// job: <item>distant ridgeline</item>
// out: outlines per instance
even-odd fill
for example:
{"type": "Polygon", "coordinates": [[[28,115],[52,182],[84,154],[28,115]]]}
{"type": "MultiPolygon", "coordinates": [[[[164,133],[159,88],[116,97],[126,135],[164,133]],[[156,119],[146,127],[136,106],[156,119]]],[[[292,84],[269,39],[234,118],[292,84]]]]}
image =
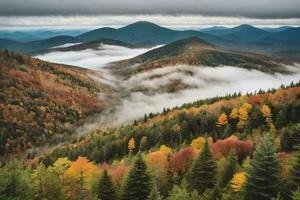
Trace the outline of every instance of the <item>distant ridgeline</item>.
{"type": "Polygon", "coordinates": [[[159,147],[161,145],[167,145],[173,148],[178,148],[189,144],[195,137],[207,135],[213,137],[214,141],[225,138],[233,134],[237,135],[240,139],[251,137],[252,134],[262,134],[269,131],[269,126],[261,110],[264,104],[270,108],[272,122],[274,125],[278,138],[283,139],[281,146],[282,150],[290,150],[294,147],[285,144],[285,137],[281,135],[283,129],[299,122],[300,118],[300,82],[296,83],[291,83],[290,86],[282,86],[278,89],[271,89],[267,91],[261,90],[257,92],[244,95],[237,93],[221,97],[217,97],[200,100],[170,109],[166,109],[161,113],[154,114],[150,113],[140,120],[136,120],[131,124],[114,129],[104,131],[100,130],[95,131],[88,136],[80,138],[73,144],[60,147],[42,157],[43,162],[48,165],[53,163],[58,157],[67,157],[73,161],[79,156],[85,156],[98,163],[105,162],[110,162],[115,159],[120,159],[130,151],[127,148],[127,144],[130,139],[134,138],[136,145],[134,152],[148,150],[159,147]],[[225,125],[220,128],[217,125],[220,115],[226,116],[227,121],[225,125]],[[176,127],[180,129],[180,134],[177,133],[176,127]],[[146,137],[147,144],[142,145],[146,137]]]}

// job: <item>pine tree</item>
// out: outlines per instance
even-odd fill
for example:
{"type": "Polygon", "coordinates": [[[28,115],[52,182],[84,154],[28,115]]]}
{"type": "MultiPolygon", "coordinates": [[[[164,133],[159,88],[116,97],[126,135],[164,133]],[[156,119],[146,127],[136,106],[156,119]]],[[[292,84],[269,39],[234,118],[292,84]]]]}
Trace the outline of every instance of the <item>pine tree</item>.
{"type": "Polygon", "coordinates": [[[102,200],[117,200],[118,198],[117,196],[115,187],[111,179],[111,177],[108,173],[106,169],[103,172],[99,182],[98,189],[98,197],[102,200]]]}
{"type": "Polygon", "coordinates": [[[294,190],[300,187],[300,156],[300,151],[299,151],[295,153],[295,156],[292,164],[290,169],[289,170],[289,178],[290,186],[289,186],[291,190],[294,190]]]}
{"type": "Polygon", "coordinates": [[[255,152],[247,173],[247,179],[245,187],[245,200],[252,200],[256,199],[263,200],[268,200],[273,197],[275,197],[279,189],[280,181],[280,164],[278,159],[276,155],[276,151],[274,143],[272,138],[270,134],[266,134],[263,138],[261,142],[258,146],[255,152]]]}
{"type": "Polygon", "coordinates": [[[142,158],[140,152],[137,156],[137,158],[132,167],[125,182],[123,194],[123,200],[146,200],[149,195],[152,187],[152,183],[150,175],[147,169],[147,168],[146,164],[142,158]]]}
{"type": "Polygon", "coordinates": [[[225,163],[221,176],[220,180],[220,184],[219,182],[221,188],[225,187],[229,182],[232,178],[236,171],[238,166],[237,156],[235,152],[236,151],[231,151],[226,160],[225,163]]]}
{"type": "Polygon", "coordinates": [[[160,193],[156,184],[155,184],[152,189],[147,199],[148,200],[162,200],[163,198],[160,194],[160,193]]]}
{"type": "Polygon", "coordinates": [[[216,183],[216,164],[212,156],[207,139],[206,140],[206,141],[199,155],[199,156],[194,163],[191,170],[191,187],[201,193],[203,193],[206,188],[213,188],[216,183]]]}
{"type": "Polygon", "coordinates": [[[292,200],[300,200],[300,190],[299,187],[296,191],[292,192],[291,197],[292,200]]]}

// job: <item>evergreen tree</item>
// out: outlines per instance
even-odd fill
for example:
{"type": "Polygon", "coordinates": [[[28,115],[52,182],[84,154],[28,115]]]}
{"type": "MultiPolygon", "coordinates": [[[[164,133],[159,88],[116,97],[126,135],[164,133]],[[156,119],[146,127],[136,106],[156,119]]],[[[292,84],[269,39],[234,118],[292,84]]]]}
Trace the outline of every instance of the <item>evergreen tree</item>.
{"type": "Polygon", "coordinates": [[[125,182],[123,194],[123,200],[146,200],[149,195],[152,187],[152,183],[150,175],[147,169],[147,168],[146,164],[142,158],[140,152],[137,156],[137,158],[132,167],[125,182]]]}
{"type": "Polygon", "coordinates": [[[300,190],[299,187],[296,191],[292,192],[291,197],[292,200],[300,200],[300,190]]]}
{"type": "Polygon", "coordinates": [[[289,170],[289,180],[290,184],[289,186],[291,190],[295,190],[299,187],[300,187],[300,156],[300,151],[297,151],[295,154],[295,156],[292,164],[290,169],[289,170]]]}
{"type": "Polygon", "coordinates": [[[98,197],[102,200],[117,200],[118,198],[117,196],[115,187],[111,179],[111,177],[108,173],[106,169],[103,172],[99,182],[98,189],[97,194],[98,192],[98,197]]]}
{"type": "Polygon", "coordinates": [[[156,184],[155,184],[152,189],[147,199],[148,200],[162,200],[163,198],[160,194],[160,193],[156,184]]]}
{"type": "Polygon", "coordinates": [[[191,187],[201,193],[203,193],[206,188],[213,188],[216,183],[216,164],[212,156],[207,139],[198,157],[193,164],[191,171],[191,187]]]}
{"type": "Polygon", "coordinates": [[[5,167],[0,168],[0,199],[2,200],[6,199],[13,200],[18,199],[27,200],[32,199],[31,196],[31,189],[30,185],[31,177],[29,170],[23,169],[22,163],[19,161],[15,159],[11,160],[5,167]]]}
{"type": "Polygon", "coordinates": [[[219,183],[221,188],[225,187],[229,182],[232,178],[236,171],[238,167],[237,155],[236,155],[235,151],[231,151],[226,160],[225,163],[223,170],[221,174],[220,181],[219,183]]]}
{"type": "Polygon", "coordinates": [[[252,200],[256,199],[263,200],[268,200],[276,195],[279,190],[280,182],[280,164],[278,159],[276,155],[276,151],[274,143],[272,138],[270,134],[266,134],[263,138],[261,142],[258,146],[255,152],[247,173],[247,180],[245,188],[245,200],[252,200]]]}

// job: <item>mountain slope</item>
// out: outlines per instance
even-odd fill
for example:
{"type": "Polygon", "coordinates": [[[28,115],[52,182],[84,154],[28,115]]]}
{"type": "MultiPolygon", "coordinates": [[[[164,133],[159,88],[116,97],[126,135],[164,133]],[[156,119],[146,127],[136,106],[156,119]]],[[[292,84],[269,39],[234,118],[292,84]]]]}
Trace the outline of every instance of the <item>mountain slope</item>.
{"type": "Polygon", "coordinates": [[[89,116],[103,111],[108,104],[102,99],[98,99],[100,94],[104,96],[113,90],[95,81],[88,75],[93,71],[74,67],[66,67],[41,61],[21,54],[5,51],[0,51],[0,125],[0,155],[11,153],[17,153],[33,146],[48,144],[52,142],[61,142],[72,134],[80,121],[84,120],[89,116]]]}
{"type": "Polygon", "coordinates": [[[244,53],[226,50],[216,47],[196,37],[192,37],[177,41],[159,48],[150,51],[131,59],[126,60],[114,63],[111,64],[113,70],[118,73],[128,76],[140,72],[167,66],[172,66],[181,64],[203,66],[209,66],[213,67],[221,65],[235,66],[250,69],[256,69],[261,71],[270,73],[279,72],[285,72],[280,64],[284,63],[286,64],[291,63],[287,61],[264,56],[257,54],[244,53]]]}

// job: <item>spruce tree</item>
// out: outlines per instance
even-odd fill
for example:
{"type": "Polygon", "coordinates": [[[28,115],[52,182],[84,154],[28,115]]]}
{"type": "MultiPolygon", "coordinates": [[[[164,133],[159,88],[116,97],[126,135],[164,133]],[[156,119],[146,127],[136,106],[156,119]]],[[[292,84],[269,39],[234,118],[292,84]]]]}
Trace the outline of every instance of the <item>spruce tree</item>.
{"type": "Polygon", "coordinates": [[[292,192],[291,197],[292,200],[300,200],[300,189],[298,188],[297,190],[292,192]]]}
{"type": "Polygon", "coordinates": [[[137,156],[137,158],[132,167],[125,182],[123,194],[123,200],[146,200],[149,195],[152,187],[152,183],[150,175],[147,169],[147,168],[146,164],[142,158],[140,152],[137,156]]]}
{"type": "Polygon", "coordinates": [[[268,200],[276,196],[279,190],[280,182],[280,164],[278,159],[276,155],[276,151],[273,139],[270,134],[266,134],[262,139],[261,143],[258,146],[251,161],[247,174],[247,181],[245,187],[245,200],[252,200],[256,199],[263,200],[268,200]]]}
{"type": "Polygon", "coordinates": [[[220,182],[219,183],[221,188],[225,187],[229,182],[232,178],[238,167],[237,155],[236,155],[235,151],[231,151],[229,155],[228,155],[220,178],[220,182]]]}
{"type": "Polygon", "coordinates": [[[156,184],[155,183],[147,199],[148,200],[162,200],[163,198],[160,194],[160,193],[156,184]]]}
{"type": "Polygon", "coordinates": [[[292,164],[290,169],[289,170],[289,179],[290,185],[289,185],[291,190],[296,190],[299,186],[300,188],[300,151],[297,151],[295,154],[295,156],[292,164]]]}
{"type": "Polygon", "coordinates": [[[191,171],[191,184],[192,188],[196,190],[201,193],[202,193],[208,188],[212,188],[215,186],[216,182],[216,164],[212,156],[207,139],[198,157],[193,164],[191,171]]]}
{"type": "Polygon", "coordinates": [[[111,177],[108,173],[106,169],[103,172],[99,182],[98,189],[97,194],[98,192],[98,197],[102,200],[117,200],[118,198],[115,187],[111,179],[111,177]]]}

